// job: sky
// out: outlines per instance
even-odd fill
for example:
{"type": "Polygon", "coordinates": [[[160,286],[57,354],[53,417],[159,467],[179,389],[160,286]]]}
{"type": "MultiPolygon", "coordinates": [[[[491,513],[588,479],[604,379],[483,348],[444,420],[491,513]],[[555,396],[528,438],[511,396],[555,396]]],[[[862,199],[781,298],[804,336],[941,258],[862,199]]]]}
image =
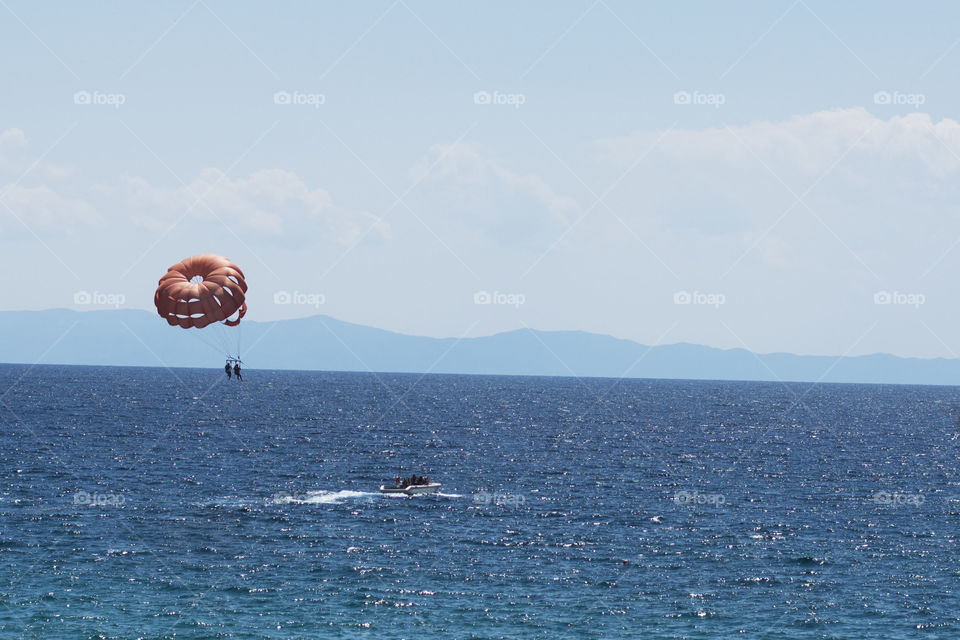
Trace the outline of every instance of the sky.
{"type": "Polygon", "coordinates": [[[195,0],[149,3],[0,2],[0,263],[6,272],[0,309],[152,308],[155,285],[169,266],[194,253],[221,253],[242,267],[249,283],[247,319],[266,321],[318,314],[421,336],[477,336],[515,329],[584,330],[654,344],[685,342],[765,352],[840,355],[886,352],[904,356],[958,357],[960,301],[955,283],[960,264],[960,84],[960,7],[954,3],[824,2],[426,2],[422,1],[259,3],[195,0]]]}

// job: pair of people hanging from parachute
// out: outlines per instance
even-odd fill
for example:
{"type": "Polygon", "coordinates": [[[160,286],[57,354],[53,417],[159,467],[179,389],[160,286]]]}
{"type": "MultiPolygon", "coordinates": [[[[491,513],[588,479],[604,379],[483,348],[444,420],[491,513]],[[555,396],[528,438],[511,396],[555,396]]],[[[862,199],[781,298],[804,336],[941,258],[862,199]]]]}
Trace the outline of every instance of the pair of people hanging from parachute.
{"type": "Polygon", "coordinates": [[[240,368],[241,361],[237,358],[229,358],[228,356],[224,369],[228,379],[230,379],[231,375],[235,375],[238,381],[242,381],[241,366],[240,368]]]}
{"type": "Polygon", "coordinates": [[[155,305],[159,314],[172,326],[202,330],[208,327],[217,327],[230,333],[236,333],[237,344],[236,349],[226,347],[226,342],[235,336],[219,336],[221,344],[218,348],[225,352],[227,361],[224,369],[229,379],[232,374],[242,382],[240,357],[231,357],[230,353],[239,353],[239,324],[248,309],[244,298],[248,287],[241,269],[225,257],[213,254],[200,254],[183,260],[173,265],[159,281],[155,296],[155,305]]]}

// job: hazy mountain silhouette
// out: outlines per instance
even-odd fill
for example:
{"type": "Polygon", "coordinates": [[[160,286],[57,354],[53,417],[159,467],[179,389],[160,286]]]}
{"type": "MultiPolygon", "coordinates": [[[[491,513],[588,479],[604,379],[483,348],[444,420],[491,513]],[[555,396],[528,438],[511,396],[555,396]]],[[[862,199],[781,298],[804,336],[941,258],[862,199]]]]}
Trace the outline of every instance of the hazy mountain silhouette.
{"type": "MultiPolygon", "coordinates": [[[[782,353],[756,355],[744,349],[722,349],[690,344],[652,346],[587,332],[518,330],[485,337],[462,339],[412,336],[346,322],[320,315],[307,318],[272,322],[242,321],[241,354],[248,369],[303,369],[349,371],[574,376],[891,383],[960,385],[960,360],[907,358],[882,354],[854,357],[805,356],[782,353]]],[[[172,328],[153,313],[140,310],[77,311],[58,309],[41,311],[0,311],[0,362],[25,363],[222,368],[224,354],[196,335],[197,331],[172,328]]]]}

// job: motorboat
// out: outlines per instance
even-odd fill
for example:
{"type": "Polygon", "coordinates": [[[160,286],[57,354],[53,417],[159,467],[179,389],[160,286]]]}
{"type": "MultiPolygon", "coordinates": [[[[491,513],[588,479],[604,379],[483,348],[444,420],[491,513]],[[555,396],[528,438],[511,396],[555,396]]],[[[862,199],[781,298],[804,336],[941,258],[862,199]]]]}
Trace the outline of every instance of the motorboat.
{"type": "Polygon", "coordinates": [[[426,484],[394,485],[384,485],[380,487],[380,492],[384,494],[400,494],[409,496],[435,493],[440,489],[441,483],[432,482],[426,484]]]}

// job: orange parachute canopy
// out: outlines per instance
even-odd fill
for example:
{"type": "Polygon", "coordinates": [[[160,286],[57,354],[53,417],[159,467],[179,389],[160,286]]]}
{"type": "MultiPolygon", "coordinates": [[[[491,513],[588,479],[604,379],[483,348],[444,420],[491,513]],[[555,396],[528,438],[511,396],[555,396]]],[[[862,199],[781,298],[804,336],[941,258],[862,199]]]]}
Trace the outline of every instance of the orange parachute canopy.
{"type": "Polygon", "coordinates": [[[155,304],[159,315],[173,326],[202,328],[214,322],[222,322],[228,326],[237,326],[247,310],[245,295],[247,288],[243,273],[237,266],[226,258],[215,254],[202,254],[185,259],[169,268],[166,274],[160,279],[155,295],[155,304]],[[236,319],[229,319],[236,313],[236,319]]]}

